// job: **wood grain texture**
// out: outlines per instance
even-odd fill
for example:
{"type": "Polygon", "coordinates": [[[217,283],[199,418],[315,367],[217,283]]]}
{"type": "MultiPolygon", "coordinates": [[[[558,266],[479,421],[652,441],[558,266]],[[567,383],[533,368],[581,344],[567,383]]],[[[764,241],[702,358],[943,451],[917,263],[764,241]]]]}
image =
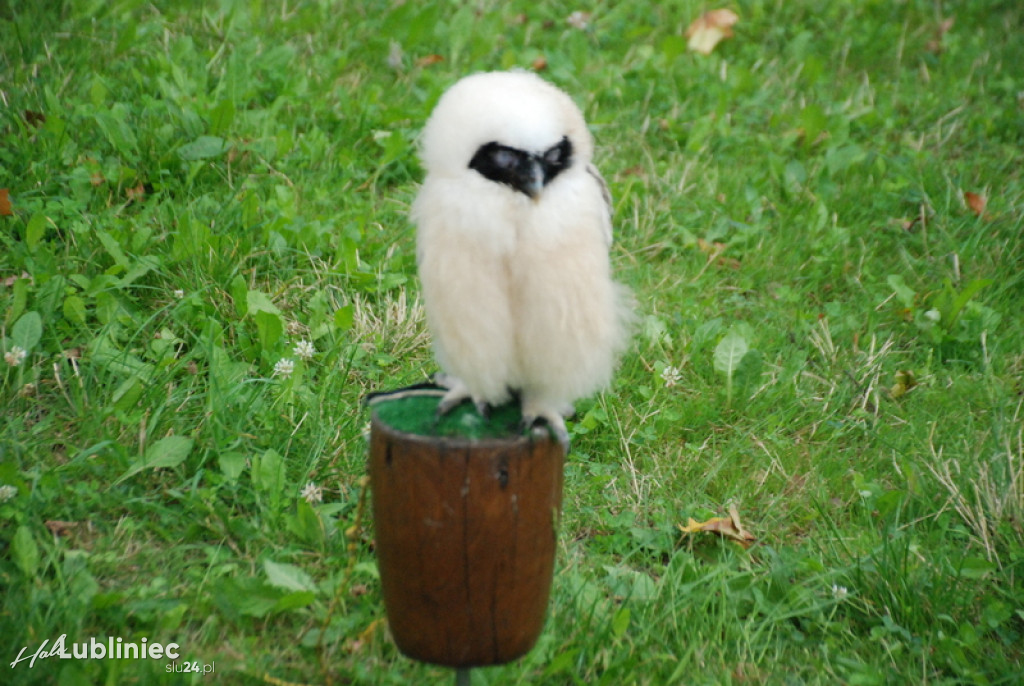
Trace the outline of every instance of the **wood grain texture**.
{"type": "Polygon", "coordinates": [[[385,605],[392,634],[401,652],[414,659],[458,668],[501,664],[529,652],[543,628],[552,577],[562,492],[564,452],[555,440],[525,436],[494,440],[439,439],[398,432],[373,417],[371,427],[370,466],[376,547],[385,605]]]}

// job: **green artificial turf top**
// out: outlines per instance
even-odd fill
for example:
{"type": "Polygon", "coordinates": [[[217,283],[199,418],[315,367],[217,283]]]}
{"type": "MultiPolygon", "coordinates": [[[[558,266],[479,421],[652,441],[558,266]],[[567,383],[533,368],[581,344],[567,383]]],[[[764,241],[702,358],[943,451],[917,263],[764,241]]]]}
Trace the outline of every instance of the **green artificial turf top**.
{"type": "Polygon", "coordinates": [[[381,398],[373,402],[372,407],[379,420],[392,428],[405,433],[434,437],[457,437],[475,439],[498,438],[512,438],[523,434],[519,404],[513,401],[491,409],[488,418],[482,417],[471,402],[461,404],[442,417],[437,417],[436,412],[440,399],[440,395],[411,395],[394,398],[381,398]]]}

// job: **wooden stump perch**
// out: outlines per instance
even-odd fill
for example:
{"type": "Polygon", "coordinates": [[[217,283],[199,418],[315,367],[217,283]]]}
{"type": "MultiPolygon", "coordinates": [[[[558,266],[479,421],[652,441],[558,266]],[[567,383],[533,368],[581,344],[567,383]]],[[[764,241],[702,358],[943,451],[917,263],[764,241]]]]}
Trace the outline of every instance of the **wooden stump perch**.
{"type": "Polygon", "coordinates": [[[546,436],[528,435],[477,439],[427,436],[400,431],[384,423],[375,411],[371,424],[370,467],[376,547],[385,605],[392,634],[400,650],[412,659],[459,668],[499,664],[516,659],[531,649],[543,627],[552,579],[558,517],[561,505],[564,453],[558,442],[546,436]]]}

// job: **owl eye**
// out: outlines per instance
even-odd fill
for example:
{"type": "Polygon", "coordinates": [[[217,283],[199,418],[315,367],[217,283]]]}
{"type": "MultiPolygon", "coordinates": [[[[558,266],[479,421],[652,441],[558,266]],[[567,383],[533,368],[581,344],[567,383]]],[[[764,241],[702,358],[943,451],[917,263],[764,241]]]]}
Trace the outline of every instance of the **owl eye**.
{"type": "Polygon", "coordinates": [[[548,170],[555,173],[564,169],[569,166],[573,149],[571,144],[567,138],[563,138],[560,142],[543,153],[543,163],[548,170]]]}
{"type": "Polygon", "coordinates": [[[563,163],[563,157],[564,153],[562,145],[558,145],[545,152],[544,157],[544,161],[549,165],[557,166],[563,163]]]}
{"type": "Polygon", "coordinates": [[[513,169],[518,165],[519,157],[516,153],[510,150],[502,148],[499,148],[492,153],[492,160],[497,167],[504,169],[513,169]]]}

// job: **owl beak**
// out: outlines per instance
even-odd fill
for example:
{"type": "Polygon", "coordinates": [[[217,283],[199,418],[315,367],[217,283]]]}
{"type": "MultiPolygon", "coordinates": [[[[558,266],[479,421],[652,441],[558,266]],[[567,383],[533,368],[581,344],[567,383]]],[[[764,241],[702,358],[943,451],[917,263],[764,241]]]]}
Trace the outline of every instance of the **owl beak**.
{"type": "Polygon", "coordinates": [[[528,168],[522,180],[522,189],[532,200],[536,201],[544,186],[545,180],[544,171],[540,160],[532,157],[529,157],[528,168]]]}

